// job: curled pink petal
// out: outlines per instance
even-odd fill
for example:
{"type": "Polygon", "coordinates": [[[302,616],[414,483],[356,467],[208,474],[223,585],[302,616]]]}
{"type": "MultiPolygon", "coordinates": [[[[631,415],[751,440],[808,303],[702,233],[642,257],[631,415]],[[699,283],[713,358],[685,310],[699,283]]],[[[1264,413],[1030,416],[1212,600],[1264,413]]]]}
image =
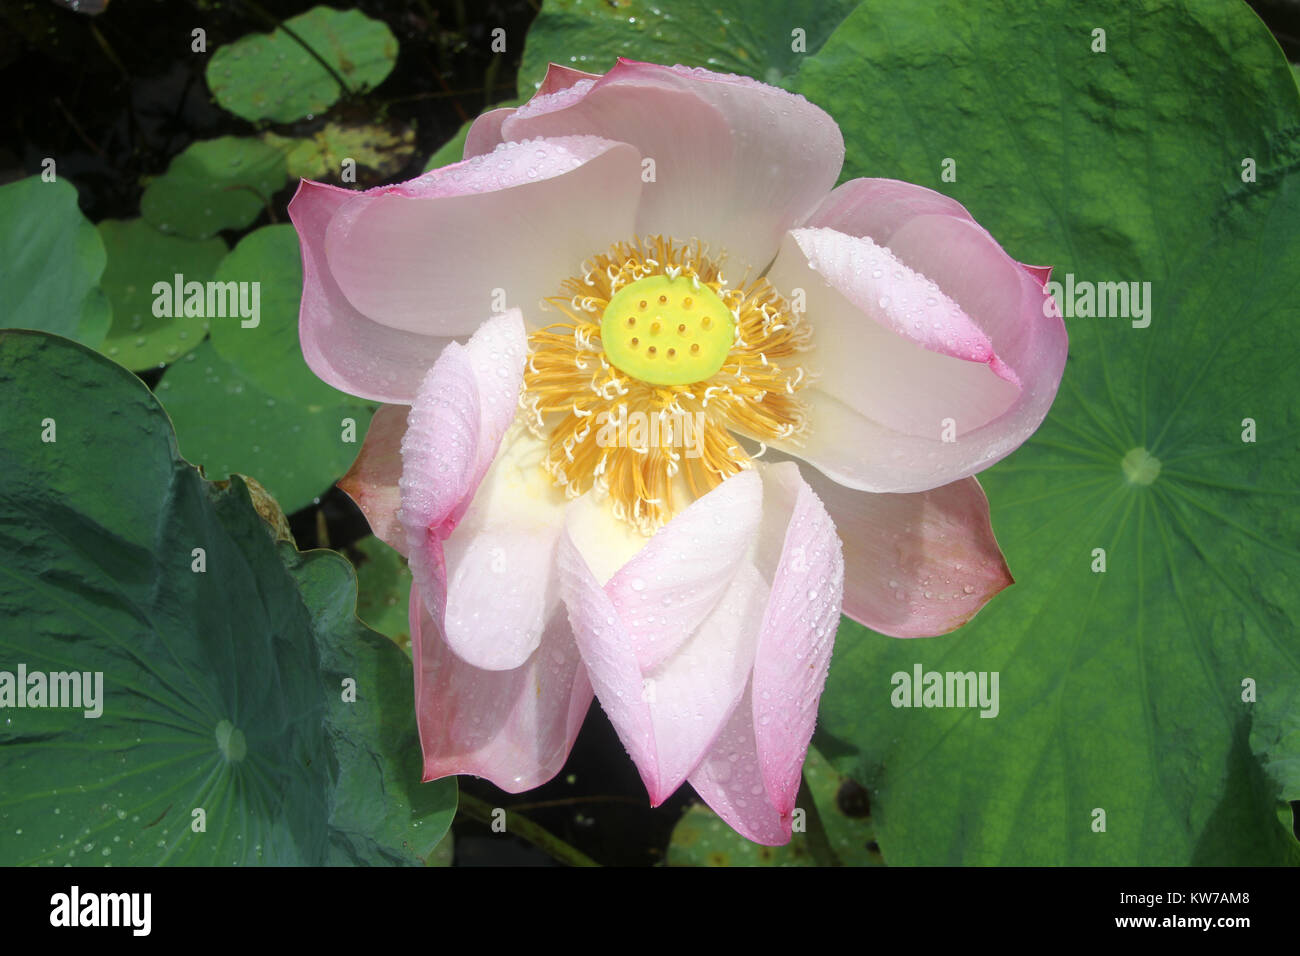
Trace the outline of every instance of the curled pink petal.
{"type": "Polygon", "coordinates": [[[495,457],[458,524],[442,543],[447,573],[447,598],[442,625],[447,644],[468,663],[487,670],[505,670],[520,667],[536,648],[545,624],[559,607],[560,597],[554,567],[556,542],[563,526],[567,500],[540,465],[545,445],[525,430],[516,428],[506,434],[495,457]]]}
{"type": "Polygon", "coordinates": [[[689,777],[693,788],[725,821],[748,839],[767,844],[788,843],[800,776],[828,669],[844,587],[844,558],[832,519],[793,462],[763,467],[765,508],[756,560],[767,592],[750,689],[703,761],[689,777]]]}
{"type": "Polygon", "coordinates": [[[688,638],[711,613],[744,561],[759,519],[747,496],[734,495],[730,500],[717,500],[712,508],[687,509],[655,535],[642,550],[606,583],[604,589],[627,631],[627,640],[641,670],[648,672],[660,664],[688,638]]]}
{"type": "Polygon", "coordinates": [[[388,328],[433,336],[471,334],[489,311],[516,307],[532,318],[542,298],[557,294],[560,280],[575,273],[584,258],[631,234],[640,190],[639,157],[632,146],[581,136],[503,145],[493,152],[434,170],[406,183],[355,195],[335,212],[326,228],[325,249],[330,275],[356,310],[388,328]]]}
{"type": "Polygon", "coordinates": [[[508,140],[571,134],[592,134],[633,144],[654,166],[641,169],[645,192],[637,221],[638,233],[657,233],[687,241],[695,236],[711,244],[713,253],[726,253],[728,273],[758,275],[777,252],[782,232],[806,219],[834,183],[844,158],[843,138],[831,117],[802,97],[749,79],[682,67],[669,67],[621,59],[609,73],[594,81],[581,81],[557,93],[535,99],[503,122],[501,133],[508,140]]]}
{"type": "Polygon", "coordinates": [[[409,407],[404,405],[384,405],[373,416],[357,458],[338,485],[361,509],[369,524],[373,534],[405,555],[407,545],[405,532],[398,518],[400,503],[399,482],[402,468],[401,443],[405,433],[409,407]]]}
{"type": "Polygon", "coordinates": [[[463,160],[490,153],[502,142],[501,129],[505,119],[515,112],[514,107],[501,107],[496,109],[486,111],[474,119],[467,133],[463,153],[463,160]]]}
{"type": "Polygon", "coordinates": [[[543,80],[536,91],[536,95],[547,95],[565,90],[584,80],[596,81],[601,75],[588,72],[550,62],[543,80]]]}
{"type": "Polygon", "coordinates": [[[1014,261],[955,202],[929,190],[890,181],[856,181],[839,189],[809,221],[855,230],[852,235],[825,226],[793,231],[768,277],[788,295],[793,287],[806,290],[815,344],[814,366],[820,378],[806,392],[811,425],[802,443],[782,442],[776,446],[807,460],[840,483],[871,492],[914,492],[946,484],[985,468],[1017,448],[1042,422],[1061,379],[1067,343],[1061,318],[1044,314],[1047,297],[1038,276],[1014,261]],[[882,328],[897,334],[882,338],[882,328]]]}
{"type": "MultiPolygon", "coordinates": [[[[567,530],[561,537],[557,554],[561,588],[579,648],[597,696],[642,776],[653,806],[668,798],[698,763],[734,709],[748,683],[763,605],[764,583],[751,563],[736,567],[702,529],[692,541],[679,541],[682,547],[715,555],[716,568],[701,573],[727,582],[708,614],[672,654],[655,667],[643,668],[638,661],[634,637],[623,614],[597,578],[567,530]]],[[[717,513],[723,526],[731,521],[749,529],[743,551],[748,551],[757,531],[761,506],[761,482],[754,472],[740,472],[689,506],[674,522],[703,511],[709,519],[698,526],[707,530],[717,513]]],[[[712,594],[719,591],[715,581],[700,581],[712,594]]]]}
{"type": "Polygon", "coordinates": [[[299,332],[304,359],[315,374],[331,386],[360,397],[388,403],[407,404],[412,400],[420,382],[450,338],[416,334],[386,326],[361,313],[349,302],[330,272],[325,251],[325,234],[330,221],[341,208],[361,194],[353,191],[303,180],[289,207],[289,215],[299,235],[303,264],[303,294],[300,309],[299,332]]]}
{"type": "Polygon", "coordinates": [[[847,570],[843,613],[876,631],[900,638],[934,636],[950,632],[970,620],[993,596],[1014,582],[991,528],[987,497],[973,476],[924,492],[905,494],[872,494],[847,488],[808,469],[807,478],[824,502],[844,541],[847,570]]]}
{"type": "MultiPolygon", "coordinates": [[[[535,601],[502,602],[497,610],[518,610],[520,617],[502,614],[491,617],[492,627],[478,627],[481,622],[461,613],[448,614],[448,585],[468,588],[471,594],[481,594],[482,583],[472,575],[489,572],[493,555],[474,548],[473,536],[453,547],[444,544],[465,516],[515,414],[527,344],[522,319],[517,310],[489,319],[465,346],[450,344],[426,377],[410,411],[401,449],[403,468],[399,486],[401,500],[400,519],[405,532],[414,588],[419,589],[432,617],[451,647],[470,664],[491,670],[515,667],[536,648],[544,621],[535,601]],[[460,570],[463,559],[469,571],[460,570]]],[[[549,564],[537,570],[549,576],[549,564]]]]}
{"type": "Polygon", "coordinates": [[[424,760],[425,782],[453,774],[474,774],[486,778],[505,791],[515,793],[537,787],[551,779],[564,765],[591,702],[591,689],[562,609],[548,623],[537,648],[518,669],[491,672],[472,667],[451,651],[440,637],[438,626],[424,606],[418,589],[411,589],[410,616],[414,663],[416,713],[424,760]]]}

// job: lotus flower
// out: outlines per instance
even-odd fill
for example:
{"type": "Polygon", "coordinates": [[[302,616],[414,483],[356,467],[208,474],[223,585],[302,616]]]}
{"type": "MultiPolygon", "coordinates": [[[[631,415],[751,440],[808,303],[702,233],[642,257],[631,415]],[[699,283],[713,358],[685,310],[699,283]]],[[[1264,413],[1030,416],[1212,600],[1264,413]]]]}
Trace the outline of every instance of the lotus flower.
{"type": "Polygon", "coordinates": [[[376,534],[409,558],[416,703],[426,779],[474,773],[513,793],[541,785],[561,770],[595,692],[657,806],[686,781],[738,833],[763,845],[788,842],[801,772],[841,613],[892,637],[940,635],[964,623],[1012,579],[991,531],[986,497],[972,475],[1016,449],[1043,420],[1062,376],[1067,342],[1061,318],[1044,314],[1046,270],[1017,264],[955,200],[897,180],[855,179],[833,189],[844,157],[843,137],[829,115],[800,97],[743,77],[622,60],[602,77],[554,65],[528,104],[483,114],[469,130],[464,160],[407,182],[360,192],[304,181],[289,209],[304,251],[300,343],[312,370],[336,388],[383,404],[342,487],[358,502],[376,534]]]}

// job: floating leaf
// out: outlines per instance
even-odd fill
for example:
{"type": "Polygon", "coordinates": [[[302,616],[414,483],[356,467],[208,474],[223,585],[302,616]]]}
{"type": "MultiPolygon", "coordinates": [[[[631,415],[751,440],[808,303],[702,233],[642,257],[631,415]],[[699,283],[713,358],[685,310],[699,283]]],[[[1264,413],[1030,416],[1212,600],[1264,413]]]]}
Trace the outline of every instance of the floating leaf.
{"type": "Polygon", "coordinates": [[[359,554],[354,560],[357,571],[359,593],[357,608],[358,617],[369,626],[389,637],[400,646],[409,649],[410,641],[408,607],[412,576],[405,560],[400,553],[373,535],[356,543],[354,547],[359,554]]]}
{"type": "Polygon", "coordinates": [[[42,330],[73,338],[93,347],[102,342],[111,322],[111,307],[98,286],[107,261],[103,244],[93,225],[80,213],[76,189],[64,179],[46,183],[37,175],[0,187],[0,310],[0,322],[6,327],[42,330]]]}
{"type": "Polygon", "coordinates": [[[297,553],[290,544],[276,544],[238,478],[224,488],[207,483],[179,456],[167,417],[144,385],[124,369],[75,343],[36,332],[0,332],[0,393],[7,403],[0,419],[0,614],[7,622],[0,644],[7,673],[93,675],[83,686],[103,691],[74,702],[70,678],[56,707],[6,707],[0,726],[0,829],[0,863],[61,865],[420,863],[434,852],[455,811],[455,783],[419,784],[421,759],[409,694],[411,671],[406,655],[354,618],[355,580],[347,562],[331,552],[297,553]],[[43,441],[42,417],[57,422],[56,441],[43,441]]]}
{"type": "Polygon", "coordinates": [[[256,283],[258,308],[257,320],[236,320],[213,323],[212,344],[220,355],[260,389],[275,397],[301,405],[319,405],[337,402],[341,394],[323,384],[305,364],[297,334],[302,290],[301,257],[297,235],[291,224],[280,224],[260,228],[244,237],[221,262],[216,271],[215,280],[223,283],[234,282],[251,292],[256,283]]]}
{"type": "Polygon", "coordinates": [[[291,177],[319,180],[339,180],[344,170],[344,161],[351,160],[357,168],[368,169],[375,178],[385,178],[397,175],[407,165],[415,150],[414,130],[397,123],[356,125],[331,122],[308,138],[286,138],[272,132],[264,133],[262,138],[269,144],[285,151],[287,169],[291,177]]]}
{"type": "Polygon", "coordinates": [[[242,229],[250,225],[287,181],[284,154],[281,150],[254,138],[223,137],[192,144],[174,158],[165,173],[148,184],[141,199],[141,215],[161,231],[199,239],[208,238],[225,229],[242,229]]]}
{"type": "Polygon", "coordinates": [[[343,93],[335,74],[355,93],[379,85],[390,73],[397,58],[397,42],[386,24],[354,10],[341,11],[319,6],[290,19],[272,33],[250,35],[217,49],[209,62],[206,75],[209,87],[220,106],[249,121],[269,120],[285,124],[326,111],[343,93]],[[324,68],[317,55],[334,71],[324,68]]]}
{"type": "Polygon", "coordinates": [[[167,370],[157,392],[173,420],[183,456],[202,467],[208,479],[222,479],[234,473],[254,475],[290,514],[310,504],[345,472],[357,454],[374,406],[320,385],[318,401],[288,401],[273,397],[223,359],[207,341],[167,370]]]}
{"type": "Polygon", "coordinates": [[[101,285],[113,306],[113,322],[100,350],[129,369],[140,371],[171,362],[200,344],[208,330],[206,284],[202,295],[202,315],[185,315],[185,285],[192,282],[207,283],[227,249],[222,239],[193,240],[161,233],[143,219],[127,220],[105,220],[97,226],[109,259],[101,285]],[[155,304],[161,300],[165,315],[155,315],[155,304]],[[178,309],[176,289],[178,274],[182,298],[178,309]],[[159,283],[166,284],[166,290],[154,287],[159,283]]]}

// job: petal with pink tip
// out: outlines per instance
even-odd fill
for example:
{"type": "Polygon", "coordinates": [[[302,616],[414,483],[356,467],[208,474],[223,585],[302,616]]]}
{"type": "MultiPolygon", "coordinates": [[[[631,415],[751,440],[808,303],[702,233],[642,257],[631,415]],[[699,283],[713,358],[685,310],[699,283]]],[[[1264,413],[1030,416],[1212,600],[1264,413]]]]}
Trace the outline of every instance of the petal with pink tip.
{"type": "Polygon", "coordinates": [[[502,142],[501,129],[505,119],[515,112],[515,107],[502,107],[486,111],[475,118],[467,132],[462,157],[467,159],[490,153],[502,142]]]}
{"type": "Polygon", "coordinates": [[[560,280],[579,271],[582,260],[631,234],[640,193],[639,156],[631,146],[591,137],[580,136],[501,145],[496,151],[435,170],[409,182],[357,195],[330,218],[324,247],[331,275],[354,308],[387,327],[429,335],[463,335],[475,330],[486,312],[505,307],[520,308],[531,321],[542,298],[558,294],[560,280]]]}
{"type": "Polygon", "coordinates": [[[681,67],[669,67],[620,59],[614,68],[594,83],[580,82],[558,94],[535,99],[503,122],[502,135],[508,140],[571,134],[592,134],[634,144],[644,157],[654,160],[654,178],[646,182],[636,230],[641,234],[658,233],[684,240],[697,237],[726,255],[726,272],[756,277],[776,254],[783,231],[802,222],[813,211],[837,179],[844,155],[843,140],[837,125],[824,111],[797,95],[746,78],[681,67]]]}
{"type": "Polygon", "coordinates": [[[789,445],[787,449],[811,461],[836,480],[866,490],[901,492],[926,490],[975,473],[1015,450],[1042,422],[1059,385],[1067,350],[1065,327],[1044,287],[1049,268],[1023,265],[1013,260],[958,202],[931,190],[895,180],[854,180],[837,188],[809,220],[811,226],[827,227],[886,246],[907,268],[935,282],[987,337],[1000,361],[1013,373],[1022,390],[1010,407],[995,419],[972,427],[969,414],[954,414],[958,440],[946,443],[933,434],[909,437],[868,418],[834,387],[811,393],[813,431],[802,450],[789,445]],[[854,447],[872,447],[886,468],[876,467],[852,451],[854,447]],[[902,480],[890,482],[889,469],[902,480]]]}
{"type": "Polygon", "coordinates": [[[1063,371],[1065,338],[1057,340],[1060,352],[1027,355],[1013,332],[1017,323],[1030,338],[1042,340],[1044,295],[1034,278],[1007,256],[973,223],[950,216],[927,215],[910,221],[899,234],[922,222],[943,221],[980,240],[967,248],[946,247],[954,262],[980,261],[972,281],[985,283],[984,298],[973,304],[986,312],[993,299],[1002,302],[1002,312],[991,322],[969,307],[969,287],[960,301],[949,285],[917,270],[914,264],[872,240],[820,228],[792,231],[769,276],[779,290],[804,289],[815,346],[808,361],[819,377],[805,392],[810,427],[800,443],[778,441],[775,446],[807,460],[839,482],[863,490],[883,492],[920,491],[966,477],[1010,453],[1040,424],[1063,371]]]}
{"type": "Polygon", "coordinates": [[[299,235],[303,266],[303,294],[300,309],[299,330],[304,359],[315,374],[327,383],[347,393],[382,402],[405,404],[412,400],[422,378],[450,339],[398,330],[379,323],[361,313],[347,300],[330,271],[325,252],[326,230],[333,216],[362,193],[303,180],[289,207],[289,215],[299,235]]]}
{"type": "MultiPolygon", "coordinates": [[[[857,178],[835,188],[804,225],[811,227],[826,227],[849,235],[870,237],[879,244],[888,245],[895,232],[911,220],[924,215],[942,215],[973,223],[977,223],[965,207],[946,195],[912,183],[880,178],[857,178]]],[[[1020,263],[1022,267],[1043,286],[1049,281],[1052,267],[1020,263]]]]}
{"type": "Polygon", "coordinates": [[[758,758],[751,687],[747,687],[745,693],[708,753],[689,777],[689,782],[703,801],[730,826],[747,839],[759,844],[776,846],[788,843],[792,834],[792,815],[783,815],[769,798],[758,758]]]}
{"type": "MultiPolygon", "coordinates": [[[[879,426],[906,436],[942,442],[945,426],[951,418],[958,443],[971,430],[999,416],[1014,402],[1019,390],[1014,377],[997,356],[988,337],[940,288],[902,263],[887,250],[866,239],[822,228],[792,230],[768,278],[781,290],[803,289],[814,347],[805,362],[816,372],[816,391],[830,395],[879,426]]],[[[840,444],[841,436],[817,428],[810,437],[809,459],[822,464],[812,451],[823,443],[840,444]]],[[[877,447],[841,450],[863,457],[868,468],[883,466],[877,447]]],[[[871,479],[890,481],[888,473],[871,479]]]]}
{"type": "MultiPolygon", "coordinates": [[[[466,159],[492,151],[502,141],[501,128],[504,120],[516,112],[516,108],[505,107],[487,111],[476,118],[468,131],[463,155],[466,159]]],[[[563,91],[583,80],[593,81],[599,78],[599,74],[592,74],[550,62],[545,78],[533,97],[546,96],[563,91]]]]}
{"type": "Polygon", "coordinates": [[[691,785],[722,818],[748,838],[768,845],[788,842],[800,775],[828,668],[839,615],[844,579],[844,559],[835,525],[793,461],[761,467],[764,489],[764,520],[755,558],[767,592],[750,689],[704,760],[690,776],[691,785]]]}
{"type": "Polygon", "coordinates": [[[584,80],[594,81],[599,79],[601,75],[580,70],[552,62],[547,65],[547,71],[535,95],[547,95],[565,90],[584,80]]]}
{"type": "Polygon", "coordinates": [[[877,244],[888,245],[888,239],[898,227],[919,215],[948,215],[974,222],[973,217],[959,202],[939,192],[898,180],[879,178],[857,178],[844,183],[832,190],[803,225],[811,228],[824,227],[852,236],[872,238],[877,244]]]}
{"type": "MultiPolygon", "coordinates": [[[[561,588],[579,648],[597,696],[642,776],[654,806],[668,798],[697,764],[733,711],[748,682],[763,605],[764,582],[751,563],[734,570],[720,559],[716,576],[729,578],[726,588],[708,615],[674,653],[656,667],[644,669],[639,665],[629,626],[566,530],[557,549],[561,588]]],[[[715,507],[749,524],[751,540],[757,530],[762,483],[754,472],[740,472],[687,508],[706,512],[715,507]]],[[[708,537],[688,542],[690,549],[708,551],[724,559],[708,537]]]]}
{"type": "Polygon", "coordinates": [[[518,395],[522,382],[526,335],[518,309],[487,320],[466,345],[449,344],[426,377],[408,415],[407,430],[401,443],[402,473],[399,483],[401,503],[399,517],[405,533],[414,588],[419,588],[435,620],[442,624],[446,609],[447,568],[443,544],[463,517],[515,414],[518,395]]]}
{"type": "Polygon", "coordinates": [[[832,481],[809,468],[804,475],[824,503],[843,539],[847,567],[843,613],[872,629],[899,638],[936,636],[950,632],[967,622],[996,594],[1014,582],[992,531],[987,498],[974,476],[927,491],[907,494],[879,494],[857,491],[832,481]]]}
{"type": "Polygon", "coordinates": [[[411,590],[410,617],[414,663],[416,713],[424,760],[424,782],[455,774],[474,774],[488,779],[502,789],[513,794],[542,785],[558,773],[567,758],[592,699],[592,692],[562,609],[549,620],[537,649],[518,669],[486,672],[465,663],[443,643],[434,619],[425,608],[418,589],[411,590]]]}
{"type": "Polygon", "coordinates": [[[764,474],[765,494],[774,513],[789,516],[763,620],[753,674],[753,707],[758,755],[767,795],[784,821],[793,810],[806,750],[812,734],[840,617],[845,575],[845,561],[836,528],[826,509],[792,462],[767,467],[764,474]]]}
{"type": "Polygon", "coordinates": [[[384,405],[373,416],[358,456],[338,485],[362,510],[374,535],[405,555],[407,546],[405,532],[398,518],[400,503],[399,482],[402,468],[401,443],[405,433],[409,407],[404,405],[384,405]]]}

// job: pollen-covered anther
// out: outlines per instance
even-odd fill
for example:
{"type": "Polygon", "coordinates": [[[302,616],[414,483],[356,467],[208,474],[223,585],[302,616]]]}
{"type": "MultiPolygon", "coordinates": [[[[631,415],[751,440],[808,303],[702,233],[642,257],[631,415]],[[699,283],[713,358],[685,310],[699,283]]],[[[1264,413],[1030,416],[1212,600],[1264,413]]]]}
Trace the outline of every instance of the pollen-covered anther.
{"type": "Polygon", "coordinates": [[[611,496],[612,512],[648,536],[672,518],[677,511],[733,474],[752,467],[751,457],[731,433],[753,439],[761,455],[769,441],[797,439],[806,427],[804,408],[796,393],[810,378],[797,361],[809,345],[810,330],[765,279],[732,289],[698,240],[683,245],[658,236],[619,244],[581,264],[578,276],[562,281],[559,295],[546,300],[566,317],[531,333],[522,402],[530,429],[549,444],[544,466],[570,499],[597,487],[611,496]]]}

